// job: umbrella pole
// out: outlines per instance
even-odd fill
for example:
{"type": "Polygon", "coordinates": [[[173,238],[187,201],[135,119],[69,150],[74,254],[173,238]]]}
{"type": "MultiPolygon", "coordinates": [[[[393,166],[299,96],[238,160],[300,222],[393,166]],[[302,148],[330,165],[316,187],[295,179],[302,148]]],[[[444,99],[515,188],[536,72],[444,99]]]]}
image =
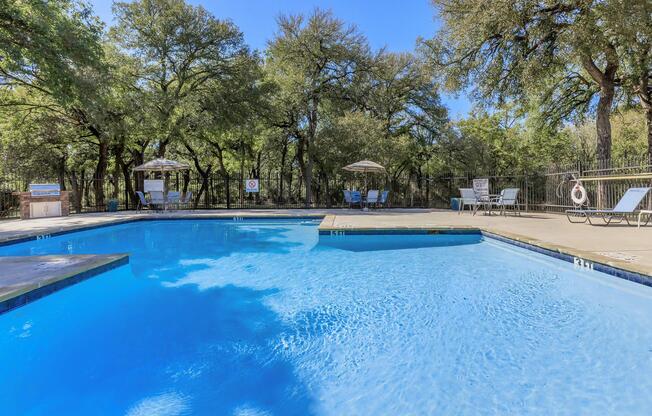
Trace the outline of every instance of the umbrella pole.
{"type": "MultiPolygon", "coordinates": [[[[364,172],[365,180],[365,195],[368,195],[368,172],[366,171],[364,172]]],[[[364,206],[363,208],[366,212],[367,208],[368,207],[364,206]]],[[[363,194],[362,198],[364,199],[365,197],[363,194]]]]}

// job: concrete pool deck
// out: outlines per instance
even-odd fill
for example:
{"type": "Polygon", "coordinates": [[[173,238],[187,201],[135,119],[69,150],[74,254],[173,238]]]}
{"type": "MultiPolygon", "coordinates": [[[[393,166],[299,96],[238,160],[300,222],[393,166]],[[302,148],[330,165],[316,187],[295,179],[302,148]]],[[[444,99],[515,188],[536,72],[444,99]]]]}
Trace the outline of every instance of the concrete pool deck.
{"type": "Polygon", "coordinates": [[[128,254],[117,254],[115,255],[57,255],[35,256],[0,256],[0,313],[23,305],[55,291],[118,266],[128,263],[128,254]]]}
{"type": "MultiPolygon", "coordinates": [[[[570,224],[562,214],[524,213],[521,217],[478,214],[474,216],[467,212],[460,215],[453,211],[414,209],[392,209],[367,212],[346,209],[320,210],[250,210],[180,211],[165,213],[129,212],[84,214],[65,217],[35,219],[23,221],[17,220],[0,221],[0,245],[65,232],[133,221],[146,220],[188,218],[235,218],[259,217],[277,218],[310,217],[323,218],[320,227],[321,232],[336,232],[386,230],[431,230],[436,231],[456,229],[477,230],[549,250],[646,276],[652,277],[652,226],[638,228],[619,225],[604,227],[585,224],[570,224]]],[[[20,267],[24,270],[31,270],[42,279],[54,279],[71,275],[54,266],[45,272],[37,266],[43,260],[36,257],[27,257],[18,265],[11,266],[6,257],[4,263],[0,263],[0,291],[9,284],[7,278],[13,267],[20,267]]]]}

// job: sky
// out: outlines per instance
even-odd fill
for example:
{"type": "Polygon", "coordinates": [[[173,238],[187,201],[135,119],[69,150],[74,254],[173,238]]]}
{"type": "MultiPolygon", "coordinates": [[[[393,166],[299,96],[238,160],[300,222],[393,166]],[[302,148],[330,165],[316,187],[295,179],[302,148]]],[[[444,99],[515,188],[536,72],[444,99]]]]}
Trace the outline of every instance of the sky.
{"type": "MultiPolygon", "coordinates": [[[[434,35],[439,26],[434,9],[428,0],[211,0],[188,0],[192,4],[200,4],[219,19],[228,19],[234,22],[244,34],[247,43],[254,49],[263,50],[276,31],[276,18],[282,14],[309,14],[317,7],[333,11],[334,15],[348,23],[354,24],[367,38],[371,46],[375,49],[385,47],[391,51],[413,51],[417,37],[429,38],[434,35]]],[[[455,119],[465,117],[471,109],[471,104],[463,93],[458,96],[446,95],[442,96],[443,103],[449,108],[450,118],[455,119]]],[[[112,22],[111,0],[91,0],[97,15],[108,24],[112,22]]]]}

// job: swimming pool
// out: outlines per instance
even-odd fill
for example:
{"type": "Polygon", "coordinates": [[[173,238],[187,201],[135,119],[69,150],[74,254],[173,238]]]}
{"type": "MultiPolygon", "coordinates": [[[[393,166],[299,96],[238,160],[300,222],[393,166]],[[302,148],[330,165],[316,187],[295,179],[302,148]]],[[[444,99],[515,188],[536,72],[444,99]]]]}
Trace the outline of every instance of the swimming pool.
{"type": "Polygon", "coordinates": [[[318,236],[316,220],[181,220],[134,222],[0,247],[0,255],[131,253],[130,264],[102,274],[0,316],[0,408],[5,415],[253,415],[542,414],[651,414],[652,410],[652,288],[595,272],[574,269],[573,265],[474,234],[446,235],[372,235],[318,236]]]}

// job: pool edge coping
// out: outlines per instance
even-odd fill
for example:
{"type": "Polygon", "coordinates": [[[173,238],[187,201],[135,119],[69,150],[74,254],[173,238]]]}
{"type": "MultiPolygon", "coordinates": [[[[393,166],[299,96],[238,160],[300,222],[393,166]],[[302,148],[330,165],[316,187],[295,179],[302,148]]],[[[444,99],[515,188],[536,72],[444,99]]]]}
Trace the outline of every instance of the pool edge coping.
{"type": "Polygon", "coordinates": [[[22,234],[17,234],[8,237],[0,238],[0,247],[49,237],[113,226],[143,221],[191,220],[213,220],[236,221],[242,219],[258,219],[262,220],[287,219],[299,219],[311,220],[324,219],[325,214],[307,214],[299,215],[285,214],[263,215],[257,213],[255,214],[227,215],[221,214],[198,215],[182,214],[175,214],[163,216],[149,216],[138,213],[136,217],[118,218],[110,218],[101,223],[53,227],[52,230],[35,232],[22,234]]]}

